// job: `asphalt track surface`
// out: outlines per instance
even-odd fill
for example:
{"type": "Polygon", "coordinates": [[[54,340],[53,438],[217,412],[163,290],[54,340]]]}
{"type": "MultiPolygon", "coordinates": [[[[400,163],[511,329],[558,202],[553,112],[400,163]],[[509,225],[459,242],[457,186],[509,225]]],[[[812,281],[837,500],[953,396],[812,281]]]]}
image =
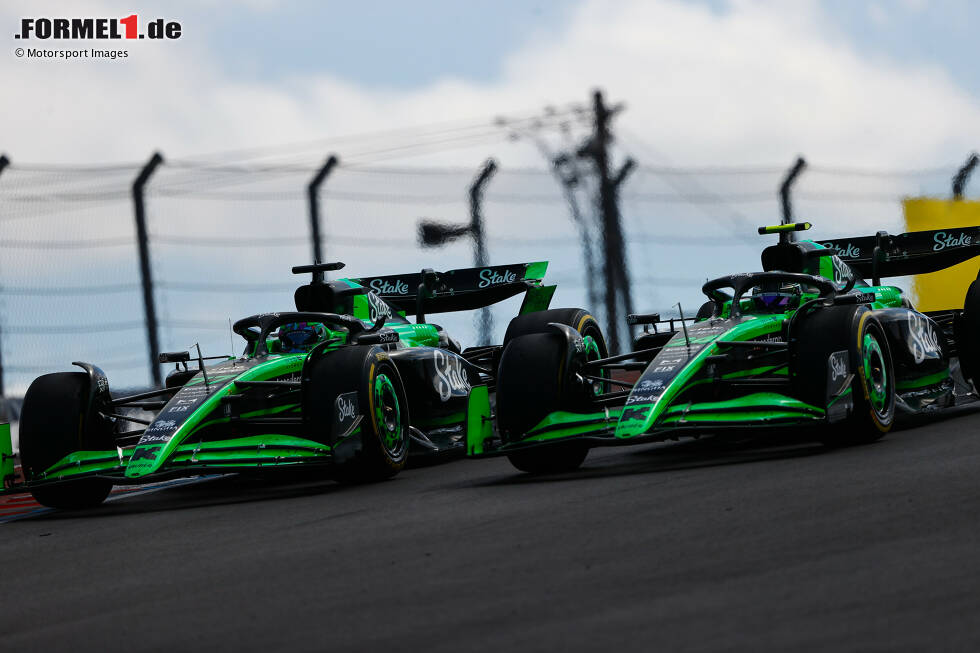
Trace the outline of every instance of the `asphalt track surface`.
{"type": "Polygon", "coordinates": [[[863,651],[980,650],[980,413],[973,409],[943,421],[905,428],[872,445],[837,451],[810,444],[692,442],[593,451],[580,473],[538,479],[517,474],[505,459],[466,461],[408,470],[393,480],[369,487],[342,487],[329,482],[262,483],[230,477],[123,498],[83,515],[53,512],[0,525],[0,649],[7,651],[183,651],[187,650],[302,651],[698,651],[702,650],[863,651]]]}

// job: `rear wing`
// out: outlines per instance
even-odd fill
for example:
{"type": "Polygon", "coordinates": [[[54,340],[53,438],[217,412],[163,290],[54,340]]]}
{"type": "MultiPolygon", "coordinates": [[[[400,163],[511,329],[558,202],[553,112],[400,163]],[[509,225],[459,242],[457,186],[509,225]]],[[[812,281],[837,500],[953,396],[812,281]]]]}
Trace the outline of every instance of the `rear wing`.
{"type": "Polygon", "coordinates": [[[516,264],[459,269],[442,272],[427,270],[417,273],[356,278],[350,280],[373,291],[392,307],[409,315],[419,315],[469,310],[486,307],[526,291],[525,305],[533,298],[534,302],[543,301],[546,307],[556,286],[542,286],[541,282],[548,267],[547,261],[516,264]]]}
{"type": "Polygon", "coordinates": [[[980,255],[980,226],[904,233],[892,236],[883,231],[873,236],[836,239],[818,242],[823,246],[835,250],[837,255],[861,276],[872,278],[877,286],[880,278],[923,274],[938,271],[958,264],[980,255]]]}

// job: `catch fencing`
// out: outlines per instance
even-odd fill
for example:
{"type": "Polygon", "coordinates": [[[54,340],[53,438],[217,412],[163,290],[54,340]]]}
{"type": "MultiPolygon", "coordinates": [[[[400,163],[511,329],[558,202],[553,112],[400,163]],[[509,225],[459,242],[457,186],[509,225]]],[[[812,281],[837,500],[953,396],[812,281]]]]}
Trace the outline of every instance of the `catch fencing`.
{"type": "MultiPolygon", "coordinates": [[[[14,157],[0,175],[0,347],[5,395],[19,397],[38,374],[69,369],[72,360],[90,361],[105,369],[114,388],[146,386],[152,378],[132,187],[143,163],[110,166],[21,166],[14,157]]],[[[292,290],[309,280],[289,274],[291,266],[312,261],[309,185],[318,167],[305,165],[239,165],[163,160],[144,188],[148,256],[160,351],[177,350],[199,343],[206,356],[241,351],[229,323],[254,313],[292,309],[292,290]]],[[[768,241],[754,232],[759,225],[779,223],[781,211],[777,190],[786,172],[786,166],[684,167],[644,164],[641,150],[633,155],[640,163],[622,186],[619,197],[633,301],[636,310],[676,315],[679,303],[691,314],[701,304],[700,286],[707,278],[759,268],[759,251],[768,241]]],[[[464,238],[434,249],[420,245],[417,228],[421,218],[461,224],[470,220],[470,187],[483,161],[470,168],[344,165],[342,154],[317,191],[323,260],[346,262],[342,276],[363,276],[472,266],[472,245],[464,238]]],[[[548,280],[559,285],[553,306],[584,306],[602,316],[601,265],[595,186],[587,176],[567,187],[551,169],[509,168],[504,159],[485,187],[481,209],[490,264],[550,260],[548,280]]],[[[901,198],[922,195],[947,196],[956,166],[899,172],[809,166],[792,189],[794,217],[814,222],[813,238],[902,231],[901,198]]],[[[466,345],[477,344],[476,316],[469,314],[432,316],[466,345]]],[[[520,303],[515,298],[492,308],[497,340],[520,303]]]]}

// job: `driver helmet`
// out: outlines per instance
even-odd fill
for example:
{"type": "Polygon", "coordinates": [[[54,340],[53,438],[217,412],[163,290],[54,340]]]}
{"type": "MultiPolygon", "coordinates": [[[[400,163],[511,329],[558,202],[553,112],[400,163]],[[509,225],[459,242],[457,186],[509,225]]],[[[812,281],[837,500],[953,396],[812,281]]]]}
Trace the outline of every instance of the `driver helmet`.
{"type": "Polygon", "coordinates": [[[767,283],[753,289],[752,298],[755,309],[759,312],[778,313],[799,308],[802,291],[800,285],[796,283],[767,283]]]}
{"type": "Polygon", "coordinates": [[[299,322],[280,325],[277,335],[280,341],[284,353],[310,352],[313,347],[327,338],[327,331],[323,324],[316,322],[299,322]]]}

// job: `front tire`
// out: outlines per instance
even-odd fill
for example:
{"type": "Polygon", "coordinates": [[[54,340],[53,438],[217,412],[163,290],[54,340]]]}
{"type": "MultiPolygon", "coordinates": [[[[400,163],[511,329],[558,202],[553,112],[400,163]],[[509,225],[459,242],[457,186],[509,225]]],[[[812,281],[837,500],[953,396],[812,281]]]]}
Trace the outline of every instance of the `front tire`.
{"type": "Polygon", "coordinates": [[[827,400],[828,360],[834,352],[847,351],[853,377],[850,388],[853,407],[847,418],[824,429],[821,439],[828,446],[847,446],[870,443],[883,437],[894,424],[896,396],[896,376],[889,345],[884,330],[872,313],[862,306],[836,306],[818,309],[805,317],[794,335],[796,347],[792,373],[795,390],[802,400],[816,406],[825,406],[827,400]]]}
{"type": "MultiPolygon", "coordinates": [[[[407,398],[400,375],[385,351],[379,347],[359,347],[354,346],[335,351],[315,361],[305,398],[307,418],[315,430],[323,432],[331,428],[340,395],[356,393],[360,423],[360,449],[348,459],[338,462],[334,478],[343,483],[358,483],[380,481],[394,476],[404,467],[408,456],[410,422],[407,398]]],[[[336,446],[345,447],[350,443],[334,443],[336,456],[336,446]]],[[[324,433],[322,439],[330,439],[324,433]]]]}
{"type": "MultiPolygon", "coordinates": [[[[20,422],[20,452],[22,467],[27,481],[43,480],[43,472],[72,452],[113,449],[112,433],[108,426],[100,420],[86,420],[90,381],[87,374],[71,372],[42,375],[33,382],[25,395],[20,422]]],[[[101,504],[113,488],[110,480],[94,478],[80,478],[72,480],[33,487],[31,493],[37,502],[48,507],[66,509],[83,509],[101,504]]]]}

